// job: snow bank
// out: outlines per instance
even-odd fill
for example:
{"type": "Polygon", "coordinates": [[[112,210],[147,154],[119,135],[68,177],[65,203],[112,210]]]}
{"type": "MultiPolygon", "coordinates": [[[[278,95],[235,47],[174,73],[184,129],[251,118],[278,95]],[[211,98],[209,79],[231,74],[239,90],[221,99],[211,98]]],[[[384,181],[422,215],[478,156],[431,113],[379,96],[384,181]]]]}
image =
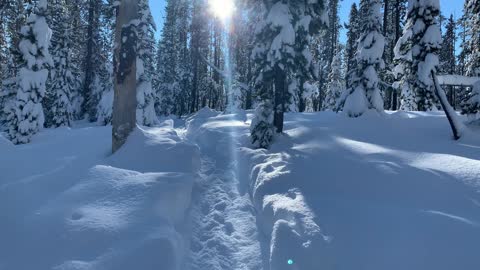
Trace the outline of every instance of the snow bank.
{"type": "Polygon", "coordinates": [[[38,269],[112,269],[119,270],[143,269],[158,269],[173,270],[184,269],[189,244],[187,214],[190,204],[194,179],[198,162],[198,148],[183,142],[173,128],[171,120],[158,127],[145,129],[137,128],[122,149],[110,157],[111,127],[89,127],[78,129],[66,129],[46,130],[38,135],[32,144],[8,149],[8,154],[4,154],[4,145],[0,143],[0,170],[3,176],[0,180],[0,262],[0,268],[21,270],[38,269]],[[29,164],[20,170],[19,164],[29,164]]]}
{"type": "Polygon", "coordinates": [[[383,117],[369,115],[356,119],[350,119],[331,113],[286,115],[286,135],[280,136],[270,150],[253,150],[246,147],[241,150],[243,158],[251,165],[251,189],[260,227],[270,238],[269,251],[270,269],[293,269],[287,262],[293,262],[294,269],[355,269],[361,266],[366,269],[446,269],[457,268],[474,270],[480,267],[475,250],[480,249],[480,207],[480,152],[480,139],[472,134],[466,136],[458,143],[450,139],[447,121],[442,113],[412,113],[401,112],[383,117]]]}

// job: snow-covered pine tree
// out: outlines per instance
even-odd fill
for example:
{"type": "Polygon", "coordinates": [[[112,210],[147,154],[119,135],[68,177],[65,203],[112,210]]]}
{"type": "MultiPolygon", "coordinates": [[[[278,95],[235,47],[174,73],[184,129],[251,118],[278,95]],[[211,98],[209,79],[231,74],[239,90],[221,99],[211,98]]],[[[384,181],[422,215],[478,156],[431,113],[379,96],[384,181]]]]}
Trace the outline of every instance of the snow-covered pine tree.
{"type": "Polygon", "coordinates": [[[464,12],[467,19],[467,34],[469,38],[466,43],[465,47],[470,48],[470,53],[467,58],[465,65],[466,75],[480,77],[480,2],[477,0],[468,0],[465,4],[464,12]]]}
{"type": "Polygon", "coordinates": [[[33,135],[39,132],[44,124],[44,116],[42,102],[45,94],[46,82],[49,74],[48,67],[52,66],[53,62],[48,50],[50,45],[51,31],[46,21],[47,4],[47,0],[39,0],[32,3],[28,9],[30,15],[27,17],[26,25],[21,28],[21,40],[19,44],[19,50],[22,54],[23,64],[18,75],[18,84],[15,103],[10,103],[9,112],[7,119],[9,123],[8,135],[12,142],[16,144],[22,144],[29,143],[33,135]]]}
{"type": "Polygon", "coordinates": [[[431,77],[431,71],[436,70],[439,64],[439,59],[438,55],[441,48],[442,39],[438,20],[440,13],[440,6],[438,0],[425,1],[419,0],[409,0],[407,16],[408,20],[403,35],[398,42],[395,48],[395,54],[396,64],[395,71],[398,88],[402,90],[401,99],[401,110],[416,110],[425,111],[436,110],[438,107],[438,102],[433,89],[433,80],[431,77]]]}
{"type": "Polygon", "coordinates": [[[115,0],[108,0],[104,6],[103,4],[102,15],[101,42],[100,46],[101,51],[98,53],[103,60],[99,63],[103,65],[98,68],[101,75],[100,77],[105,79],[101,83],[99,88],[102,93],[98,93],[99,101],[96,110],[96,115],[97,123],[103,125],[107,125],[112,123],[114,93],[113,76],[113,58],[114,44],[112,40],[115,34],[116,17],[118,9],[119,2],[115,0]]]}
{"type": "MultiPolygon", "coordinates": [[[[311,36],[316,34],[326,22],[322,20],[326,18],[324,2],[320,0],[314,1],[293,3],[277,0],[264,1],[265,14],[263,20],[259,23],[256,31],[255,46],[253,55],[256,67],[255,86],[260,102],[251,126],[251,135],[252,143],[257,147],[268,148],[272,140],[274,131],[279,132],[283,131],[284,114],[292,98],[296,93],[289,92],[293,88],[288,86],[296,79],[296,72],[310,69],[311,60],[305,52],[310,50],[309,43],[311,36]]],[[[255,1],[253,4],[258,5],[255,1]]]]}
{"type": "Polygon", "coordinates": [[[103,93],[107,87],[106,83],[111,82],[109,73],[107,68],[109,64],[108,65],[109,56],[104,54],[111,50],[106,50],[112,41],[103,38],[104,31],[110,27],[106,22],[104,13],[106,4],[102,1],[92,0],[88,0],[88,19],[86,37],[87,41],[86,52],[83,65],[84,69],[83,96],[83,101],[82,108],[83,114],[88,115],[88,120],[92,122],[96,122],[98,113],[97,112],[98,106],[103,93]]]}
{"type": "MultiPolygon", "coordinates": [[[[444,74],[449,74],[451,75],[456,74],[456,43],[457,39],[456,34],[456,23],[452,14],[449,18],[445,27],[445,32],[443,36],[443,42],[442,49],[440,55],[440,66],[439,71],[444,74]]],[[[456,92],[454,87],[450,86],[443,88],[447,91],[447,95],[449,103],[455,108],[456,104],[456,92]]]]}
{"type": "Polygon", "coordinates": [[[156,111],[158,115],[169,115],[175,113],[175,100],[174,96],[177,89],[177,79],[178,77],[176,73],[177,69],[177,44],[176,13],[177,9],[176,6],[178,1],[172,0],[168,0],[166,6],[165,11],[166,15],[163,27],[161,38],[158,45],[157,64],[158,81],[156,90],[157,94],[156,111]]]}
{"type": "Polygon", "coordinates": [[[65,0],[66,5],[68,10],[70,19],[69,24],[70,29],[75,29],[75,31],[71,31],[69,35],[71,39],[70,50],[71,48],[71,70],[73,77],[80,79],[80,84],[78,89],[73,93],[72,98],[73,113],[76,120],[82,119],[84,116],[82,113],[82,105],[84,101],[83,90],[83,79],[84,75],[83,71],[83,67],[85,55],[85,49],[86,45],[85,41],[86,25],[83,19],[83,5],[78,5],[78,1],[74,0],[65,0]]]}
{"type": "Polygon", "coordinates": [[[189,103],[189,96],[192,86],[192,79],[193,77],[191,69],[192,64],[191,59],[191,51],[189,47],[191,11],[191,0],[179,0],[177,6],[176,15],[177,49],[176,70],[178,85],[178,91],[174,93],[175,106],[174,107],[174,113],[180,116],[188,113],[189,103]]]}
{"type": "MultiPolygon", "coordinates": [[[[480,2],[477,0],[467,0],[464,7],[465,29],[467,37],[462,45],[465,55],[465,65],[464,67],[466,76],[473,76],[480,77],[480,2]]],[[[478,83],[470,90],[466,91],[464,99],[462,103],[462,113],[469,115],[472,120],[478,120],[480,117],[480,83],[478,83]]]]}
{"type": "MultiPolygon", "coordinates": [[[[288,83],[288,96],[291,99],[286,103],[290,105],[286,109],[291,112],[300,111],[305,111],[307,102],[305,99],[312,95],[312,85],[317,78],[318,68],[313,60],[312,49],[314,45],[313,36],[317,36],[322,29],[326,29],[327,21],[325,21],[326,11],[323,0],[316,3],[307,4],[294,2],[292,5],[292,12],[294,16],[295,42],[294,48],[295,50],[295,61],[294,74],[288,83]]],[[[333,23],[330,41],[337,46],[340,27],[338,15],[338,2],[332,6],[336,11],[332,14],[335,19],[333,23]]]]}
{"type": "Polygon", "coordinates": [[[136,111],[138,125],[153,126],[158,122],[155,111],[155,97],[152,85],[152,77],[154,73],[154,53],[155,43],[154,34],[156,27],[150,9],[148,0],[138,0],[138,10],[137,39],[138,37],[137,46],[137,113],[136,111]]]}
{"type": "Polygon", "coordinates": [[[55,0],[50,2],[50,9],[49,20],[53,30],[52,41],[52,57],[55,65],[51,68],[50,81],[45,100],[49,101],[46,106],[44,102],[46,121],[45,126],[50,127],[71,126],[74,116],[75,111],[73,103],[76,95],[80,89],[81,81],[77,76],[78,72],[72,61],[73,47],[71,26],[70,24],[72,17],[64,0],[55,0]]]}
{"type": "Polygon", "coordinates": [[[441,65],[439,69],[441,73],[448,74],[455,74],[456,70],[456,40],[457,42],[456,33],[456,23],[452,13],[452,15],[449,18],[445,27],[445,32],[443,36],[443,44],[442,49],[440,55],[440,61],[441,65]]]}
{"type": "Polygon", "coordinates": [[[337,109],[337,104],[341,95],[345,90],[344,81],[342,77],[342,70],[341,72],[342,64],[342,51],[338,48],[333,59],[331,67],[331,71],[328,77],[328,81],[326,89],[327,89],[326,94],[325,101],[323,104],[323,110],[331,110],[333,111],[337,109]]]}
{"type": "Polygon", "coordinates": [[[192,10],[192,19],[190,32],[191,34],[190,40],[191,56],[191,60],[192,84],[189,99],[190,103],[189,108],[190,113],[198,111],[200,107],[201,103],[200,97],[213,88],[209,81],[211,77],[208,71],[208,65],[204,61],[209,56],[212,37],[210,33],[210,17],[208,3],[206,0],[194,0],[192,10]]]}
{"type": "Polygon", "coordinates": [[[382,58],[385,44],[385,40],[382,34],[381,7],[381,0],[363,0],[360,10],[362,10],[361,31],[357,52],[357,66],[354,73],[351,87],[347,90],[346,94],[340,102],[339,105],[343,107],[343,111],[350,117],[357,117],[362,115],[369,110],[375,110],[378,112],[383,112],[383,101],[378,84],[379,83],[378,72],[385,65],[382,58]]]}
{"type": "Polygon", "coordinates": [[[352,76],[357,64],[356,59],[356,53],[358,44],[359,32],[360,28],[359,23],[359,17],[357,5],[356,3],[353,3],[351,9],[349,17],[349,22],[346,26],[347,30],[347,39],[345,55],[345,61],[347,62],[346,75],[345,82],[346,80],[346,86],[348,89],[351,85],[352,76]]]}

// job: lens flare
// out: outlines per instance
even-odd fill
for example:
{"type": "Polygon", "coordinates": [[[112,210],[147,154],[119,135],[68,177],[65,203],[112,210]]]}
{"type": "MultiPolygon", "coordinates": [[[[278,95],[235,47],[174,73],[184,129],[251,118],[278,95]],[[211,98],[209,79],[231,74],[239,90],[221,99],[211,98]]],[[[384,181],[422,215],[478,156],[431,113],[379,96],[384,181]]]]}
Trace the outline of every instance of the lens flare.
{"type": "Polygon", "coordinates": [[[225,20],[231,17],[235,10],[235,5],[233,0],[209,0],[209,3],[211,11],[215,16],[222,20],[225,20]]]}

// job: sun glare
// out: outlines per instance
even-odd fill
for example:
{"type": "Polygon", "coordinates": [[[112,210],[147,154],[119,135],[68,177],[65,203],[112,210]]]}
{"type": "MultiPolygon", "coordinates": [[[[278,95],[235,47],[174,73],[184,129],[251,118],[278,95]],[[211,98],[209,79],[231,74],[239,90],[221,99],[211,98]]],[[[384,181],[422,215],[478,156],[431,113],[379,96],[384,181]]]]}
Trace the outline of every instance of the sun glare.
{"type": "Polygon", "coordinates": [[[226,20],[226,19],[230,18],[235,10],[235,7],[234,0],[209,0],[210,9],[215,16],[222,20],[226,20]]]}

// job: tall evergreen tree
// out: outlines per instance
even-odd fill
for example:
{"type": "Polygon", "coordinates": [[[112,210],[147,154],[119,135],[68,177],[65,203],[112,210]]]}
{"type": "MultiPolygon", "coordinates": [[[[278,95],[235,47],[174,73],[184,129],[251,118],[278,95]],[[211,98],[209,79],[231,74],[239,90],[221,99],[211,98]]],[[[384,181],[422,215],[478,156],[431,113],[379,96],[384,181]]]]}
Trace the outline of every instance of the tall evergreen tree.
{"type": "Polygon", "coordinates": [[[88,6],[86,40],[86,53],[84,59],[84,69],[83,96],[82,113],[88,115],[89,120],[92,122],[97,122],[97,110],[99,102],[106,87],[105,83],[110,81],[109,73],[107,68],[108,64],[108,56],[102,54],[105,50],[105,41],[102,37],[102,32],[107,25],[104,24],[103,15],[104,7],[105,3],[102,1],[92,0],[88,0],[88,6]]]}
{"type": "Polygon", "coordinates": [[[385,39],[382,34],[381,7],[381,0],[366,0],[361,2],[361,14],[363,14],[361,26],[361,32],[357,52],[357,66],[354,73],[351,87],[341,101],[340,105],[343,105],[343,111],[351,117],[356,117],[360,116],[370,109],[375,110],[379,112],[383,112],[383,101],[379,87],[379,82],[378,71],[384,67],[384,63],[382,58],[385,45],[385,39]]]}
{"type": "Polygon", "coordinates": [[[72,61],[73,48],[72,33],[70,24],[72,17],[64,0],[55,0],[50,2],[50,9],[49,20],[53,30],[52,41],[52,56],[54,65],[51,69],[50,79],[44,104],[46,117],[46,121],[45,126],[50,127],[71,126],[74,116],[75,111],[74,106],[74,101],[79,90],[81,83],[77,70],[72,61]]]}
{"type": "Polygon", "coordinates": [[[166,15],[162,31],[162,35],[158,45],[157,60],[157,69],[158,77],[157,90],[156,112],[161,115],[169,115],[174,113],[175,102],[174,95],[178,88],[176,84],[177,78],[177,43],[176,41],[177,35],[176,23],[177,1],[173,0],[168,0],[166,6],[165,11],[166,15]]]}
{"type": "Polygon", "coordinates": [[[279,132],[283,131],[284,112],[295,94],[289,86],[296,78],[296,72],[309,69],[312,63],[305,51],[310,50],[309,43],[311,36],[317,34],[323,22],[325,6],[323,1],[297,2],[293,3],[276,0],[264,1],[265,15],[256,32],[254,55],[257,76],[255,80],[257,94],[260,100],[251,128],[251,138],[254,145],[258,147],[268,148],[273,138],[274,131],[279,132]]]}
{"type": "Polygon", "coordinates": [[[9,124],[8,134],[13,143],[18,144],[29,143],[33,135],[40,131],[44,124],[44,116],[42,102],[44,97],[47,78],[49,73],[47,68],[54,64],[48,51],[50,44],[51,31],[46,21],[47,5],[47,0],[38,0],[28,6],[27,13],[30,14],[27,19],[26,24],[21,30],[21,40],[19,44],[19,50],[22,54],[23,64],[19,72],[18,85],[16,95],[15,103],[10,103],[11,106],[7,109],[9,113],[7,117],[9,124]]]}
{"type": "Polygon", "coordinates": [[[190,113],[196,112],[200,106],[200,97],[209,91],[209,76],[208,67],[204,60],[207,59],[210,52],[210,43],[211,37],[209,29],[210,24],[208,10],[209,12],[208,2],[204,0],[194,0],[192,10],[191,34],[190,41],[191,54],[192,82],[190,94],[189,98],[190,102],[189,107],[190,113]]]}
{"type": "MultiPolygon", "coordinates": [[[[440,55],[440,72],[446,74],[456,74],[456,43],[457,39],[456,34],[456,23],[452,14],[448,20],[445,28],[445,32],[443,36],[443,42],[442,49],[440,55]]],[[[447,96],[450,104],[455,108],[456,102],[456,98],[455,89],[452,85],[445,88],[447,91],[447,96]]]]}
{"type": "Polygon", "coordinates": [[[467,0],[465,4],[464,15],[467,19],[466,25],[468,38],[464,47],[465,48],[469,48],[470,52],[466,60],[465,66],[466,76],[475,76],[480,77],[480,2],[477,0],[467,0]]]}
{"type": "Polygon", "coordinates": [[[342,65],[342,51],[339,49],[337,49],[331,67],[331,71],[329,75],[328,80],[326,95],[325,101],[323,109],[326,110],[336,110],[338,101],[339,101],[340,97],[343,92],[345,87],[343,78],[342,77],[341,67],[342,65]]]}
{"type": "MultiPolygon", "coordinates": [[[[464,11],[465,25],[465,29],[467,37],[462,46],[465,56],[464,68],[466,76],[473,76],[480,77],[480,2],[476,0],[466,0],[464,11]]],[[[480,112],[480,83],[477,83],[474,87],[466,92],[462,104],[462,109],[463,113],[469,115],[478,119],[480,112]]]]}
{"type": "Polygon", "coordinates": [[[138,124],[147,126],[151,126],[157,123],[157,120],[154,106],[155,104],[155,97],[152,85],[152,77],[154,73],[154,52],[155,44],[154,33],[156,29],[155,23],[152,16],[149,5],[148,0],[139,0],[138,5],[139,16],[137,27],[137,36],[138,40],[137,45],[137,112],[136,112],[138,124]]]}
{"type": "Polygon", "coordinates": [[[433,78],[431,78],[431,70],[436,71],[439,64],[439,55],[442,41],[439,23],[440,7],[438,0],[434,0],[426,2],[419,0],[409,0],[408,9],[408,21],[402,37],[398,42],[395,48],[395,56],[397,63],[395,70],[397,79],[397,83],[402,91],[401,100],[401,110],[413,110],[428,111],[437,109],[438,102],[434,92],[433,78]]]}
{"type": "Polygon", "coordinates": [[[359,22],[360,23],[359,17],[358,10],[356,3],[353,3],[351,9],[349,17],[349,22],[346,26],[347,30],[347,39],[345,55],[345,60],[347,64],[346,71],[346,77],[345,79],[347,88],[351,87],[351,81],[354,69],[355,69],[357,64],[356,59],[356,54],[360,28],[359,22]]]}

